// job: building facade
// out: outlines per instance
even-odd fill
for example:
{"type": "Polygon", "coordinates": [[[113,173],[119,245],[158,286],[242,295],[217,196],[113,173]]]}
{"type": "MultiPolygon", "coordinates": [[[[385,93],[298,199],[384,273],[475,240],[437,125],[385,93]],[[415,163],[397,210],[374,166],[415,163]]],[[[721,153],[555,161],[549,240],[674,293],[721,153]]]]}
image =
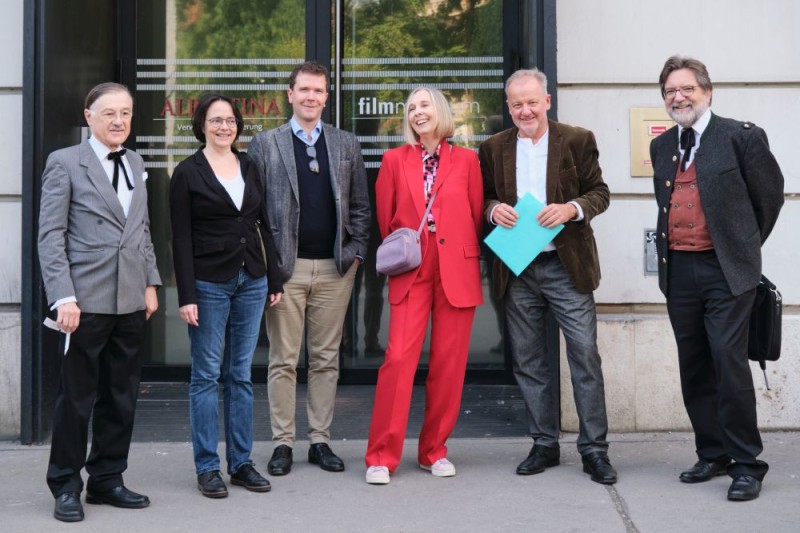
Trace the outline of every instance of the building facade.
{"type": "MultiPolygon", "coordinates": [[[[792,226],[800,219],[800,152],[793,149],[795,119],[800,118],[800,59],[786,51],[800,49],[791,21],[800,19],[800,6],[790,0],[768,0],[757,5],[741,0],[675,1],[669,8],[635,0],[405,0],[247,0],[92,1],[10,0],[4,4],[0,26],[6,41],[0,63],[0,117],[23,133],[0,144],[0,162],[6,171],[0,178],[0,220],[6,229],[6,251],[0,260],[0,437],[32,442],[46,441],[58,367],[54,336],[40,326],[46,310],[35,250],[40,176],[48,152],[80,141],[85,135],[81,109],[84,93],[97,82],[111,80],[127,84],[135,95],[135,123],[129,144],[147,160],[152,233],[165,286],[159,293],[161,309],[148,326],[144,380],[186,380],[189,360],[185,327],[179,322],[171,264],[167,193],[172,168],[197,148],[188,119],[201,92],[215,90],[236,98],[245,118],[242,148],[254,134],[284,122],[291,110],[285,99],[286,75],[296,63],[311,57],[332,67],[331,99],[324,119],[358,135],[371,180],[375,179],[383,151],[401,144],[402,105],[411,87],[424,84],[441,88],[450,98],[457,124],[455,143],[473,147],[510,124],[504,105],[503,82],[515,68],[537,66],[549,76],[554,119],[592,129],[596,134],[604,176],[612,192],[611,208],[593,222],[604,275],[596,296],[599,306],[599,338],[612,431],[651,431],[689,428],[680,393],[674,340],[653,267],[648,237],[656,218],[651,179],[641,175],[642,120],[663,108],[656,80],[665,58],[675,53],[695,56],[707,63],[715,86],[713,108],[719,115],[752,121],[765,128],[786,179],[786,205],[764,252],[764,271],[780,288],[784,296],[783,358],[768,367],[771,390],[766,390],[759,368],[753,366],[763,428],[800,428],[800,403],[791,400],[800,392],[800,282],[791,274],[800,257],[792,226]]],[[[388,311],[385,282],[369,270],[370,258],[356,285],[341,353],[342,382],[373,384],[386,339],[388,311]]],[[[487,383],[513,383],[503,339],[502,311],[489,297],[487,282],[485,303],[477,312],[467,379],[487,383]]],[[[563,429],[577,429],[567,365],[560,365],[563,429]]],[[[265,380],[267,339],[263,338],[254,360],[254,380],[265,380]]]]}

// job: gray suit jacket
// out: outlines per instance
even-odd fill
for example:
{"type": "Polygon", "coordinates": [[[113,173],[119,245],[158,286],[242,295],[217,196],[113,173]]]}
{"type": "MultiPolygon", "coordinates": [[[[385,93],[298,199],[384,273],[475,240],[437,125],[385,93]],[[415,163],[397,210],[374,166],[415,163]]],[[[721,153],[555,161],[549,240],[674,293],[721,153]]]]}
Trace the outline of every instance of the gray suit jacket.
{"type": "MultiPolygon", "coordinates": [[[[784,201],[784,179],[778,164],[770,150],[764,130],[750,123],[720,117],[712,114],[711,120],[702,137],[694,161],[702,207],[716,254],[732,294],[736,296],[756,287],[761,277],[761,247],[773,229],[784,201]]],[[[659,208],[657,227],[657,244],[660,288],[666,296],[668,289],[668,220],[671,194],[680,158],[677,125],[651,142],[650,151],[654,172],[654,189],[659,208]]]]}
{"type": "MultiPolygon", "coordinates": [[[[292,275],[297,257],[299,220],[300,212],[297,169],[295,162],[291,126],[287,123],[277,128],[257,134],[249,146],[248,154],[255,163],[265,181],[266,201],[270,230],[277,249],[281,283],[285,283],[292,275]]],[[[337,236],[333,253],[338,272],[343,275],[352,265],[357,254],[363,257],[366,253],[370,220],[370,212],[366,174],[359,144],[355,136],[351,133],[323,124],[337,219],[337,236]]]]}
{"type": "Polygon", "coordinates": [[[142,158],[134,152],[128,150],[126,156],[133,172],[134,187],[127,220],[115,191],[88,140],[80,144],[53,152],[48,158],[42,180],[38,248],[42,275],[49,304],[74,295],[82,312],[109,314],[124,314],[145,309],[145,289],[148,285],[161,286],[150,234],[146,187],[143,180],[144,166],[142,158]]]}

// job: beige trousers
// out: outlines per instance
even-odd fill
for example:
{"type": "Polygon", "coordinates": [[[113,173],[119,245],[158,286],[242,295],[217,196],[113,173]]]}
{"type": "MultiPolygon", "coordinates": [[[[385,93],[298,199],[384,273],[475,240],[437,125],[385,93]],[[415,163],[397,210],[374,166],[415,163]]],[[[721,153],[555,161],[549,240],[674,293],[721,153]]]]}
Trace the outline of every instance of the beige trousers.
{"type": "Polygon", "coordinates": [[[355,263],[342,277],[338,272],[333,259],[312,260],[298,258],[291,278],[284,285],[284,292],[280,303],[267,311],[267,325],[270,344],[269,354],[268,391],[273,441],[276,445],[285,444],[291,447],[295,441],[296,373],[304,332],[308,357],[308,436],[311,444],[330,442],[330,427],[333,415],[339,369],[338,357],[343,323],[350,299],[357,267],[355,263]]]}

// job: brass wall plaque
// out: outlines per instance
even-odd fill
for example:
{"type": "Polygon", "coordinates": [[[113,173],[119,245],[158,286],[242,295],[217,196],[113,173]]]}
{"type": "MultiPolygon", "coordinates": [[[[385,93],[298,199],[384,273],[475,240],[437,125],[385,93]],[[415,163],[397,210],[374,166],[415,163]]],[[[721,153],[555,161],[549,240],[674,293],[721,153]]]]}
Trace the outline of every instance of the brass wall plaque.
{"type": "Polygon", "coordinates": [[[630,115],[631,177],[653,177],[653,171],[649,152],[650,142],[659,135],[665,132],[675,124],[669,116],[664,108],[630,108],[630,115]]]}

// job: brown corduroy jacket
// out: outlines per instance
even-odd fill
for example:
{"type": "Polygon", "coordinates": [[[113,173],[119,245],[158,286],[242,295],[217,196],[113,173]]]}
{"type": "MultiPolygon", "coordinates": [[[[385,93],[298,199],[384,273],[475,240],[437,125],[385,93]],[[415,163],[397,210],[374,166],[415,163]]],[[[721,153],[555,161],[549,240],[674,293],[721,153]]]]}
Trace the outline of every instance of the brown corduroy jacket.
{"type": "MultiPolygon", "coordinates": [[[[564,228],[554,240],[558,255],[578,290],[583,293],[590,293],[598,287],[601,276],[597,248],[590,223],[593,218],[607,209],[610,201],[609,189],[603,179],[598,160],[599,154],[594,136],[591,131],[549,120],[549,129],[547,176],[547,204],[575,201],[582,207],[584,218],[580,221],[566,223],[564,228]]],[[[513,206],[517,203],[516,158],[517,128],[511,128],[495,135],[480,145],[479,155],[484,183],[484,212],[487,218],[496,204],[505,203],[513,206]]],[[[496,257],[493,272],[493,295],[502,299],[507,287],[511,271],[496,257]]]]}

